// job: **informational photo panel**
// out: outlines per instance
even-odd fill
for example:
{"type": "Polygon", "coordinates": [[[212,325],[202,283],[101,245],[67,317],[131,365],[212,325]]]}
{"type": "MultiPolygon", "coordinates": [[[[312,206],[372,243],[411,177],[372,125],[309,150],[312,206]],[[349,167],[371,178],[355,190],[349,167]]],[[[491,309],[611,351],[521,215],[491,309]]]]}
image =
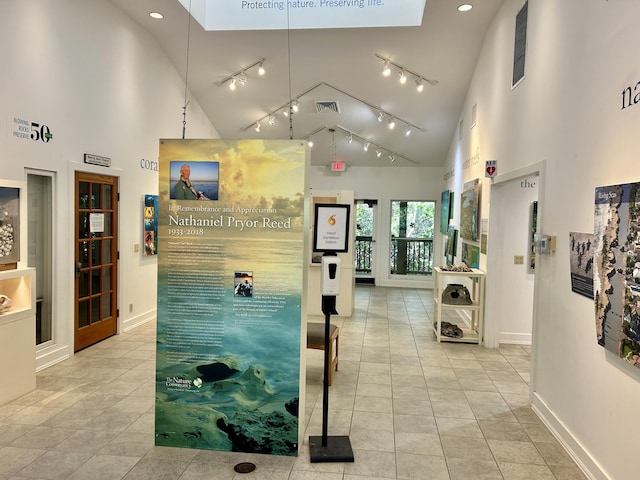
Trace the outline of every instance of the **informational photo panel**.
{"type": "Polygon", "coordinates": [[[595,213],[593,245],[590,249],[585,248],[585,255],[589,249],[593,252],[593,283],[596,319],[596,331],[598,344],[622,359],[635,368],[640,368],[640,315],[638,311],[638,303],[640,299],[640,239],[638,234],[640,227],[640,183],[625,184],[599,187],[595,189],[595,213]]]}
{"type": "Polygon", "coordinates": [[[155,427],[155,445],[292,456],[297,454],[303,270],[305,147],[300,140],[171,140],[160,140],[158,227],[158,300],[155,427]]]}

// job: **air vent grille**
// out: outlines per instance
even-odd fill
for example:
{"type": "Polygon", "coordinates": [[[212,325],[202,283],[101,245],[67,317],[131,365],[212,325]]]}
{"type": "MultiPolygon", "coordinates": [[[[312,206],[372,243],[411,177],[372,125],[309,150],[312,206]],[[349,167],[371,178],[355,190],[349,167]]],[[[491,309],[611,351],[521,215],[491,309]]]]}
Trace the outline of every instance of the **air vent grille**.
{"type": "Polygon", "coordinates": [[[332,111],[336,113],[340,113],[340,109],[338,103],[335,101],[316,101],[315,104],[317,113],[320,113],[324,111],[328,110],[332,111]]]}

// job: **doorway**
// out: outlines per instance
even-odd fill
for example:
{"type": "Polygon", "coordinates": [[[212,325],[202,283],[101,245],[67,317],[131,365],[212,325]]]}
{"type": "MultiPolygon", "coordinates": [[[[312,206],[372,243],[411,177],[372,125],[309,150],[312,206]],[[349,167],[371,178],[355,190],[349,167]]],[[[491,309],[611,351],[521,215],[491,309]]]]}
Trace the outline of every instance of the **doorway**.
{"type": "Polygon", "coordinates": [[[413,276],[424,276],[432,274],[433,264],[433,244],[435,213],[435,202],[424,201],[391,200],[390,272],[392,275],[413,276]]]}
{"type": "Polygon", "coordinates": [[[53,269],[53,227],[54,223],[53,214],[53,196],[54,172],[27,170],[28,218],[28,266],[35,268],[36,274],[36,345],[40,348],[52,342],[54,329],[53,318],[53,283],[52,279],[53,269]]]}
{"type": "Polygon", "coordinates": [[[491,281],[487,283],[485,308],[485,346],[496,349],[501,344],[532,345],[535,334],[536,300],[536,283],[540,281],[539,267],[541,259],[529,256],[533,224],[538,230],[541,223],[541,213],[540,200],[543,196],[544,188],[544,162],[540,162],[495,178],[491,187],[488,238],[487,272],[491,277],[491,281]],[[532,210],[534,203],[537,210],[537,221],[533,223],[532,210]],[[535,258],[535,265],[530,261],[535,258]]]}
{"type": "Polygon", "coordinates": [[[76,171],[75,178],[75,286],[74,352],[83,349],[117,333],[117,307],[118,213],[118,177],[76,171]]]}
{"type": "Polygon", "coordinates": [[[356,222],[355,253],[354,257],[355,261],[355,279],[357,284],[364,284],[375,285],[376,273],[376,242],[377,200],[373,199],[356,199],[356,222]]]}

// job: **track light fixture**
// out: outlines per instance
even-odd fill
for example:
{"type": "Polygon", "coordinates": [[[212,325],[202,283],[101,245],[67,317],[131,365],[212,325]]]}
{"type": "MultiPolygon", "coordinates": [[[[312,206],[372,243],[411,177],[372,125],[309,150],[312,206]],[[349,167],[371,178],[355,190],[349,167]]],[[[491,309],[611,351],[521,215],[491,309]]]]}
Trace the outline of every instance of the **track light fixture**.
{"type": "Polygon", "coordinates": [[[383,76],[389,76],[391,72],[390,63],[387,61],[386,61],[382,72],[383,76]]]}
{"type": "Polygon", "coordinates": [[[222,80],[215,82],[215,86],[221,86],[228,82],[230,82],[235,85],[233,87],[229,86],[230,90],[235,90],[236,82],[239,81],[242,85],[246,84],[247,80],[246,72],[254,67],[258,66],[258,73],[262,76],[265,72],[263,62],[266,60],[263,58],[247,66],[242,68],[236,72],[223,78],[222,80]]]}
{"type": "Polygon", "coordinates": [[[231,91],[235,91],[236,89],[236,85],[237,81],[236,78],[232,78],[230,84],[229,83],[229,88],[231,91]]]}
{"type": "Polygon", "coordinates": [[[272,126],[275,125],[276,121],[276,119],[275,115],[270,115],[268,118],[268,124],[272,126]]]}
{"type": "Polygon", "coordinates": [[[261,128],[261,126],[260,122],[257,122],[255,126],[255,130],[256,132],[260,132],[261,128]]]}
{"type": "Polygon", "coordinates": [[[306,140],[309,147],[313,147],[314,143],[311,137],[316,134],[327,129],[327,127],[326,126],[322,126],[302,137],[302,140],[306,140]]]}
{"type": "Polygon", "coordinates": [[[393,61],[375,52],[376,57],[384,61],[384,65],[383,76],[390,76],[390,66],[393,66],[399,69],[398,75],[401,84],[405,84],[408,78],[407,73],[415,77],[416,89],[420,93],[424,88],[423,82],[426,82],[432,85],[438,84],[438,80],[429,79],[420,74],[417,73],[400,64],[393,61]]]}
{"type": "Polygon", "coordinates": [[[410,136],[412,132],[411,128],[407,126],[405,130],[405,136],[410,136]]]}
{"type": "Polygon", "coordinates": [[[297,100],[295,100],[291,105],[291,109],[293,113],[297,113],[299,109],[299,105],[297,100]]]}
{"type": "MultiPolygon", "coordinates": [[[[393,162],[398,157],[403,159],[412,164],[416,164],[418,163],[404,156],[390,150],[366,138],[359,135],[340,125],[335,125],[335,127],[328,129],[332,133],[338,130],[343,132],[348,143],[352,143],[353,140],[356,140],[363,144],[363,152],[367,152],[372,145],[375,149],[375,154],[377,158],[380,158],[384,152],[393,162]]],[[[305,137],[305,139],[318,132],[317,130],[310,134],[305,137]]],[[[326,129],[328,127],[324,127],[321,129],[326,129]]]]}
{"type": "Polygon", "coordinates": [[[378,122],[382,122],[384,119],[384,114],[383,112],[379,112],[378,118],[378,122]]]}
{"type": "Polygon", "coordinates": [[[390,117],[388,122],[388,126],[390,130],[393,130],[395,127],[395,121],[393,117],[390,117]]]}

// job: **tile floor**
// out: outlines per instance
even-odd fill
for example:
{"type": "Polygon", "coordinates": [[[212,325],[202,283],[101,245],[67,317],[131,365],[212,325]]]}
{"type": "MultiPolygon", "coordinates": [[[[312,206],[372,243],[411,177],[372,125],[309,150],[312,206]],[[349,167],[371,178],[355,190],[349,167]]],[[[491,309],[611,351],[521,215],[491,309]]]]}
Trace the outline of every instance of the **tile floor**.
{"type": "Polygon", "coordinates": [[[0,480],[146,480],[307,479],[346,480],[387,479],[474,480],[478,479],[531,480],[551,479],[570,480],[586,478],[528,406],[529,347],[507,346],[494,350],[470,344],[436,343],[431,328],[431,291],[358,286],[354,316],[348,319],[332,318],[340,327],[340,368],[330,389],[328,435],[348,435],[354,452],[354,463],[309,463],[308,435],[322,435],[322,351],[308,350],[305,442],[297,458],[239,454],[153,446],[155,324],[148,324],[84,350],[72,358],[38,374],[36,391],[0,408],[0,480]],[[251,474],[234,473],[233,466],[242,461],[254,462],[258,468],[251,474]]]}

